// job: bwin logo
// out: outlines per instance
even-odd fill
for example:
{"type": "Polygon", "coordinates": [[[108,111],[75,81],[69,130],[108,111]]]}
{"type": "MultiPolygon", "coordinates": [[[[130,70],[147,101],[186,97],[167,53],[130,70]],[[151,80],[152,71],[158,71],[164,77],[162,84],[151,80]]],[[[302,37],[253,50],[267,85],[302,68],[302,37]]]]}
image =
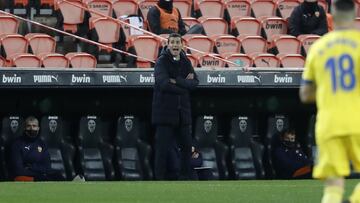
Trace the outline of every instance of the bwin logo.
{"type": "Polygon", "coordinates": [[[288,76],[286,73],[285,76],[277,76],[275,73],[274,78],[274,83],[285,83],[290,84],[288,83],[293,83],[293,78],[292,76],[288,76]]]}
{"type": "Polygon", "coordinates": [[[152,76],[144,76],[141,74],[140,73],[139,82],[142,83],[155,83],[155,79],[153,74],[150,75],[152,76]]]}
{"type": "Polygon", "coordinates": [[[283,26],[281,23],[276,23],[272,24],[266,23],[266,29],[282,29],[282,25],[283,26]]]}
{"type": "Polygon", "coordinates": [[[83,74],[83,75],[79,77],[74,75],[73,73],[72,76],[71,82],[74,83],[91,83],[91,79],[88,75],[87,77],[86,74],[83,74]]]}
{"type": "Polygon", "coordinates": [[[11,83],[9,84],[14,83],[21,83],[22,81],[21,77],[20,77],[15,74],[12,76],[7,76],[3,74],[2,81],[2,83],[11,83]]]}
{"type": "Polygon", "coordinates": [[[55,75],[34,75],[34,77],[33,75],[34,83],[52,83],[53,81],[53,80],[57,82],[58,82],[58,75],[54,76],[55,75]]]}
{"type": "Polygon", "coordinates": [[[212,77],[214,76],[207,75],[207,82],[210,83],[226,83],[226,79],[223,75],[222,77],[220,73],[218,76],[212,77]]]}

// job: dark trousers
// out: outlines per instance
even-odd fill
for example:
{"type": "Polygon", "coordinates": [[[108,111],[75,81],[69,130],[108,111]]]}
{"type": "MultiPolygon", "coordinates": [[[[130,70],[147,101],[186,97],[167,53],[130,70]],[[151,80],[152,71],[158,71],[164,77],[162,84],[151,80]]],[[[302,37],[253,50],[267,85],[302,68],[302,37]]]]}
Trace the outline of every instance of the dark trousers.
{"type": "Polygon", "coordinates": [[[155,150],[155,170],[154,168],[155,176],[156,180],[162,180],[166,179],[168,160],[167,158],[169,150],[173,146],[174,138],[179,145],[180,149],[181,156],[180,167],[181,167],[180,172],[180,179],[190,179],[191,175],[191,168],[190,164],[191,152],[191,145],[192,141],[191,134],[191,125],[184,125],[176,127],[169,125],[156,125],[155,150]]]}

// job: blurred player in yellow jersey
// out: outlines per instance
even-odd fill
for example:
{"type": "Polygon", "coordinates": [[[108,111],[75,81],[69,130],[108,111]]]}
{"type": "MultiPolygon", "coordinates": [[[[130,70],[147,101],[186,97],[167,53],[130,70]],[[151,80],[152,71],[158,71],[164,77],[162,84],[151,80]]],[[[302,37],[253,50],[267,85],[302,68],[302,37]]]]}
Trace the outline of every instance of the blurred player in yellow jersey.
{"type": "MultiPolygon", "coordinates": [[[[307,57],[305,67],[303,74],[303,80],[300,90],[300,97],[303,103],[317,102],[316,142],[318,146],[318,155],[315,167],[313,173],[313,178],[325,179],[325,187],[322,199],[322,203],[341,203],[344,190],[344,178],[350,174],[350,161],[353,165],[356,171],[360,171],[360,31],[354,30],[355,8],[353,0],[334,0],[332,6],[332,11],[335,30],[327,34],[313,44],[307,57]]],[[[358,184],[350,198],[350,203],[360,203],[360,184],[358,184]]]]}

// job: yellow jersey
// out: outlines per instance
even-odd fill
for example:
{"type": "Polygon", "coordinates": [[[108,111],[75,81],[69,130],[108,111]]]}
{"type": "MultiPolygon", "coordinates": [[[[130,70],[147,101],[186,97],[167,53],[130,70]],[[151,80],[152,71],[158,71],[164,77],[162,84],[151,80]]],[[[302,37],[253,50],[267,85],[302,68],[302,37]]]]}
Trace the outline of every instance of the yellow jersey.
{"type": "Polygon", "coordinates": [[[316,88],[316,96],[317,114],[316,131],[317,139],[327,139],[336,136],[343,136],[355,134],[360,134],[360,32],[356,30],[336,30],[325,35],[311,46],[310,50],[306,59],[305,68],[302,77],[304,83],[313,83],[316,88]]]}

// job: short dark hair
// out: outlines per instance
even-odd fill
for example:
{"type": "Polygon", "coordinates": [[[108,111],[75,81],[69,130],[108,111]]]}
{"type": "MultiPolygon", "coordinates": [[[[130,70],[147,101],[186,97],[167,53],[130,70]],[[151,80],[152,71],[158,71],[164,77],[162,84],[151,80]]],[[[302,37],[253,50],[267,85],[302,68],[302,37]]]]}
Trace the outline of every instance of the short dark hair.
{"type": "Polygon", "coordinates": [[[171,38],[182,38],[182,36],[180,34],[176,33],[171,33],[168,38],[168,43],[170,39],[171,38]]]}
{"type": "Polygon", "coordinates": [[[336,10],[344,12],[353,11],[355,7],[355,4],[353,0],[334,0],[333,5],[336,9],[336,10]]]}

